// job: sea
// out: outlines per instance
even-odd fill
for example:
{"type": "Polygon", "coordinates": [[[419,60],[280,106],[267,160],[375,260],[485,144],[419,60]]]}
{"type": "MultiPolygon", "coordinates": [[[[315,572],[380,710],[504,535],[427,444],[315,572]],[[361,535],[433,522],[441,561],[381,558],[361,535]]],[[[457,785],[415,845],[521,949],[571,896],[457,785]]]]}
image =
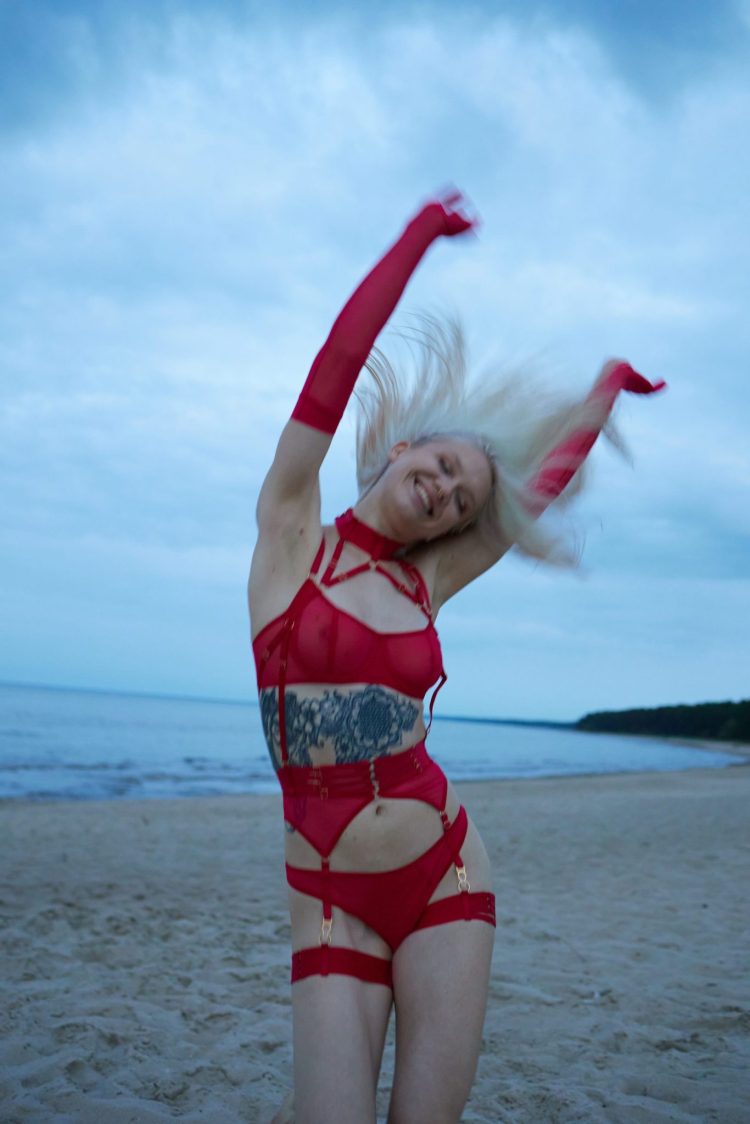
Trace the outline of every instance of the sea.
{"type": "MultiPolygon", "coordinates": [[[[262,735],[258,707],[255,703],[126,694],[43,687],[0,685],[0,798],[38,801],[164,798],[274,792],[279,790],[262,735]]],[[[428,740],[430,752],[453,781],[712,768],[742,764],[739,757],[642,737],[585,733],[563,726],[436,716],[428,740]]]]}

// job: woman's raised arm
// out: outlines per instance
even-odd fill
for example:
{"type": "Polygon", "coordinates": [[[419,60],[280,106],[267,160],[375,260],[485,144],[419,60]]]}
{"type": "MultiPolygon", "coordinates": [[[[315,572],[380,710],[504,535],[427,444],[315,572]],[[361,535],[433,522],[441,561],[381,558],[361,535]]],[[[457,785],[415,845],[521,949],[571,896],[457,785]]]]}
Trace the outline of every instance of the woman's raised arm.
{"type": "Polygon", "coordinates": [[[319,470],[361,370],[379,334],[394,310],[412,274],[432,242],[441,236],[454,236],[470,229],[476,224],[463,211],[461,194],[454,193],[424,206],[408,224],[401,235],[360,284],[341,311],[313,364],[290,419],[282,433],[273,464],[263,485],[258,502],[257,516],[260,527],[268,519],[277,521],[284,508],[291,513],[309,509],[311,497],[317,493],[319,470]]]}
{"type": "MultiPolygon", "coordinates": [[[[526,483],[523,504],[532,519],[541,516],[548,506],[561,495],[583,464],[605,425],[620,392],[648,395],[661,390],[667,385],[662,379],[652,383],[623,360],[609,360],[602,368],[584,403],[586,421],[547,451],[534,475],[526,483]]],[[[439,540],[426,549],[434,552],[432,563],[436,575],[434,605],[436,610],[457,592],[496,563],[513,546],[512,542],[496,541],[478,526],[474,526],[460,535],[439,540]]]]}

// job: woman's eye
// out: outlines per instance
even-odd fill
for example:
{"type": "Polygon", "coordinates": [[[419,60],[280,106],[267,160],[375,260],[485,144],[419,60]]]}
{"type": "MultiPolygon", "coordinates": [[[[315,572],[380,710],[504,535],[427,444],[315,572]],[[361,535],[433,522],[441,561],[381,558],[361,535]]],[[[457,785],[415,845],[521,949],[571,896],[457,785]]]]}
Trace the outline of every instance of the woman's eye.
{"type": "Polygon", "coordinates": [[[439,457],[439,462],[441,470],[447,474],[451,474],[451,468],[449,464],[445,458],[439,457]]]}

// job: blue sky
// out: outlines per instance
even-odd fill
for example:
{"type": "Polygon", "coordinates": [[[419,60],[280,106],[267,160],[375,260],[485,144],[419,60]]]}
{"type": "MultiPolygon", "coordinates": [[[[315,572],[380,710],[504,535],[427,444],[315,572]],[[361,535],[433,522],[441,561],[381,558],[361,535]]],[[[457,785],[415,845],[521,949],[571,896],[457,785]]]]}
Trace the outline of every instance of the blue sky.
{"type": "MultiPolygon", "coordinates": [[[[28,2],[0,4],[0,321],[2,520],[0,680],[240,698],[254,694],[244,595],[258,486],[307,370],[344,298],[422,200],[449,181],[465,189],[484,219],[480,239],[438,245],[425,260],[401,307],[461,313],[477,367],[532,358],[553,385],[585,391],[603,358],[624,354],[646,375],[669,381],[668,394],[622,402],[618,415],[635,467],[597,445],[590,491],[577,509],[586,540],[583,572],[571,576],[509,558],[444,609],[440,621],[448,675],[441,712],[570,719],[590,709],[746,697],[750,662],[750,486],[747,291],[750,254],[750,3],[699,3],[315,4],[167,3],[28,2]]],[[[346,421],[324,471],[324,513],[329,519],[353,499],[353,423],[346,421]]]]}

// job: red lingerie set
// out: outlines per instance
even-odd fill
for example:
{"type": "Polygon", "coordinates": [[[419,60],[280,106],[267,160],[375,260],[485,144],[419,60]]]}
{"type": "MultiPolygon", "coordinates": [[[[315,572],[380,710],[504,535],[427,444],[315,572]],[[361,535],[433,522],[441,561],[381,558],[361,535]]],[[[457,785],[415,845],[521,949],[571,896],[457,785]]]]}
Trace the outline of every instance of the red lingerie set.
{"type": "Polygon", "coordinates": [[[402,581],[381,563],[402,547],[356,519],[351,510],[336,520],[338,539],[324,573],[317,578],[326,543],[321,543],[309,575],[286,611],[263,627],[253,642],[259,690],[277,688],[284,818],[320,853],[320,871],[287,866],[288,885],[323,902],[323,920],[319,946],[292,954],[292,981],[334,972],[390,987],[390,961],[361,952],[338,948],[332,943],[333,905],[338,906],[373,928],[394,951],[415,930],[452,921],[483,921],[495,925],[495,896],[472,893],[460,851],[469,825],[463,807],[452,824],[445,809],[449,781],[421,742],[404,751],[366,761],[312,768],[289,764],[284,693],[291,683],[374,683],[420,700],[440,677],[429,707],[446,678],[423,575],[406,561],[398,560],[402,581]],[[423,800],[439,813],[444,835],[419,858],[398,869],[369,873],[331,871],[331,855],[344,830],[361,810],[377,798],[423,800]],[[412,632],[380,633],[334,605],[323,590],[371,569],[381,574],[425,613],[426,625],[412,632]],[[452,864],[457,874],[458,894],[427,905],[436,887],[452,864]],[[337,574],[343,548],[348,541],[370,555],[369,560],[337,574]]]}
{"type": "Polygon", "coordinates": [[[405,561],[397,561],[403,581],[381,564],[403,545],[381,535],[348,513],[335,520],[339,538],[323,575],[317,577],[325,549],[322,541],[310,573],[286,611],[262,629],[253,642],[260,689],[277,688],[281,767],[279,771],[285,819],[321,854],[320,871],[286,866],[289,886],[322,901],[322,926],[319,946],[293,953],[292,981],[319,974],[339,973],[390,986],[391,961],[332,945],[332,905],[360,918],[395,950],[411,932],[450,921],[478,919],[495,924],[494,895],[472,892],[460,852],[468,827],[463,807],[451,824],[446,811],[447,777],[427,753],[424,741],[396,754],[348,764],[310,767],[289,764],[285,717],[285,687],[294,683],[378,684],[413,698],[423,698],[430,686],[440,678],[429,707],[445,679],[439,642],[431,617],[427,589],[417,569],[405,561]],[[331,871],[329,858],[344,830],[365,806],[379,798],[421,800],[437,809],[444,834],[423,855],[401,868],[374,873],[331,871]],[[380,633],[334,605],[323,590],[372,569],[380,574],[423,610],[427,625],[411,632],[380,633]],[[370,556],[368,560],[343,572],[336,573],[344,544],[350,542],[370,556]],[[457,894],[428,905],[438,883],[452,865],[456,870],[457,894]]]}
{"type": "MultiPolygon", "coordinates": [[[[421,742],[405,750],[348,764],[309,767],[289,763],[286,688],[294,684],[374,684],[420,700],[439,678],[430,702],[430,720],[436,694],[445,680],[438,637],[432,619],[428,592],[419,570],[394,554],[405,547],[359,521],[350,510],[336,520],[338,540],[323,574],[318,576],[326,546],[322,541],[309,574],[285,611],[263,627],[253,641],[259,691],[275,688],[278,694],[279,773],[285,820],[315,848],[321,857],[320,871],[287,866],[287,879],[291,887],[322,902],[322,923],[319,944],[292,954],[292,982],[314,975],[342,974],[391,987],[391,960],[333,945],[333,905],[361,919],[394,950],[414,931],[450,922],[478,920],[495,925],[495,901],[492,893],[472,892],[461,854],[469,822],[462,806],[452,823],[446,812],[447,779],[421,742]],[[362,809],[379,798],[419,800],[436,808],[444,832],[428,850],[407,865],[380,872],[331,871],[330,858],[343,832],[362,809]],[[373,569],[422,610],[426,626],[408,632],[379,632],[332,603],[323,590],[373,569]],[[457,892],[431,904],[429,899],[451,865],[456,870],[457,892]],[[345,542],[368,554],[367,560],[343,572],[337,572],[345,542]],[[399,567],[399,578],[381,561],[399,567]]],[[[348,301],[316,359],[292,415],[295,420],[331,435],[336,429],[359,372],[421,257],[436,237],[461,233],[472,225],[461,215],[433,202],[423,208],[348,301]]],[[[530,510],[539,513],[565,486],[590,449],[600,429],[591,429],[569,436],[564,449],[551,450],[530,487],[530,510]]],[[[602,425],[620,389],[646,394],[656,389],[626,364],[620,364],[590,392],[602,401],[602,425]]]]}

